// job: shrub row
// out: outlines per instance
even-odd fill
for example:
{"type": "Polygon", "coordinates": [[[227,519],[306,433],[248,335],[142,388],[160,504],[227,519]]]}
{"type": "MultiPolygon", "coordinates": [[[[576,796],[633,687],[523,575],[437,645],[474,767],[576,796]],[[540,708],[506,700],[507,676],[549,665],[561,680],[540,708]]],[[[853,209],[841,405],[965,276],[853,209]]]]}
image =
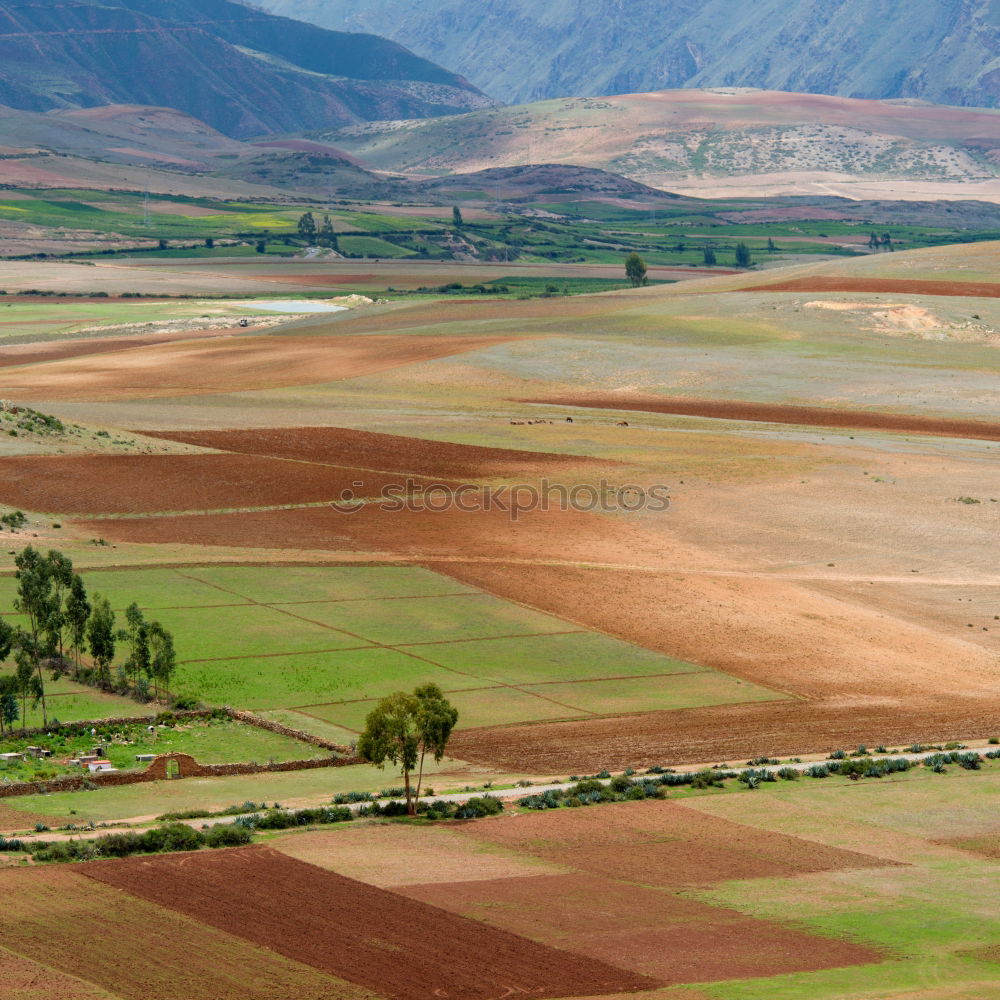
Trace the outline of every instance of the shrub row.
{"type": "Polygon", "coordinates": [[[9,840],[0,849],[15,850],[11,845],[17,843],[38,862],[72,862],[124,857],[132,855],[196,850],[205,847],[214,848],[244,845],[252,841],[252,832],[232,825],[216,825],[200,831],[181,823],[174,823],[141,832],[128,832],[108,834],[94,839],[29,843],[9,840]]]}
{"type": "MultiPolygon", "coordinates": [[[[539,810],[642,799],[663,796],[667,787],[686,786],[699,789],[723,787],[724,780],[735,777],[749,789],[758,788],[762,783],[795,780],[803,776],[822,779],[835,774],[855,780],[866,778],[881,778],[891,774],[908,771],[922,763],[902,757],[890,758],[870,758],[841,752],[824,762],[813,764],[802,770],[787,766],[776,769],[768,767],[750,767],[738,773],[719,769],[677,773],[661,767],[650,768],[644,776],[637,778],[621,775],[606,782],[599,780],[600,776],[578,780],[569,789],[554,789],[520,798],[517,804],[523,808],[539,810]]],[[[979,769],[983,758],[1000,759],[1000,750],[983,753],[954,751],[935,753],[921,762],[936,772],[945,771],[945,765],[954,763],[965,769],[979,769]]],[[[769,758],[755,758],[761,763],[770,762],[769,758]]]]}
{"type": "Polygon", "coordinates": [[[667,772],[635,778],[624,775],[617,776],[606,783],[596,777],[582,779],[568,789],[554,789],[521,798],[517,804],[524,808],[540,810],[564,807],[576,807],[608,802],[630,801],[663,796],[666,788],[686,785],[697,788],[721,787],[723,780],[734,776],[734,772],[707,770],[698,772],[667,772]]]}
{"type": "Polygon", "coordinates": [[[268,809],[264,812],[241,816],[235,820],[233,825],[244,830],[278,830],[317,824],[330,824],[352,820],[355,816],[350,809],[342,806],[326,806],[295,810],[283,810],[279,808],[268,809]]]}
{"type": "MultiPolygon", "coordinates": [[[[417,815],[430,820],[458,819],[463,820],[481,818],[499,814],[504,810],[503,802],[495,797],[487,795],[468,799],[465,803],[455,803],[442,800],[420,801],[417,805],[417,815]]],[[[367,817],[400,817],[408,815],[405,802],[391,801],[383,804],[375,802],[361,806],[357,815],[367,817]]]]}

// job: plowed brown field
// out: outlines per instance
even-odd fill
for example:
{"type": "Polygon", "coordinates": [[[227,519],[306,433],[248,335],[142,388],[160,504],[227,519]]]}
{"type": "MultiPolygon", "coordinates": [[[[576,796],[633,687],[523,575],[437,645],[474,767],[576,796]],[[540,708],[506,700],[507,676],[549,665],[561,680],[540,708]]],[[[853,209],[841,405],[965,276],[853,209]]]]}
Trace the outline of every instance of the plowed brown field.
{"type": "Polygon", "coordinates": [[[510,337],[485,337],[311,336],[263,336],[193,339],[109,353],[97,359],[70,358],[40,365],[5,370],[0,377],[0,393],[6,397],[72,401],[117,400],[125,398],[151,398],[178,395],[200,395],[320,383],[357,377],[432,359],[468,352],[516,338],[510,337]]]}
{"type": "Polygon", "coordinates": [[[297,427],[244,430],[146,431],[144,435],[221,450],[313,462],[355,466],[417,475],[455,479],[479,479],[501,477],[542,475],[570,467],[608,466],[616,463],[563,454],[534,452],[460,444],[333,427],[297,427]]]}
{"type": "Polygon", "coordinates": [[[410,897],[552,945],[570,949],[675,984],[770,976],[881,961],[883,957],[873,950],[843,940],[823,938],[728,910],[663,892],[590,874],[543,876],[417,885],[400,890],[410,897]]]}
{"type": "Polygon", "coordinates": [[[983,421],[929,417],[914,415],[732,400],[716,400],[679,397],[626,395],[607,395],[559,396],[516,401],[563,406],[645,412],[745,421],[919,434],[948,437],[1000,441],[1000,424],[983,421]]]}
{"type": "Polygon", "coordinates": [[[669,801],[625,803],[612,809],[561,809],[521,815],[516,820],[463,827],[464,835],[590,873],[631,883],[678,889],[716,884],[731,879],[778,878],[817,872],[884,867],[894,862],[724,820],[669,801]]]}
{"type": "Polygon", "coordinates": [[[849,748],[859,744],[903,746],[916,742],[943,743],[961,732],[965,738],[988,739],[997,729],[996,703],[943,695],[902,700],[840,699],[719,706],[557,723],[539,723],[455,732],[448,751],[463,760],[509,770],[519,769],[538,774],[672,764],[737,763],[758,755],[786,757],[797,754],[829,752],[831,747],[849,748]]]}
{"type": "Polygon", "coordinates": [[[428,1000],[445,995],[453,1000],[496,1000],[518,992],[541,997],[582,996],[655,987],[658,982],[581,955],[560,951],[419,902],[307,865],[267,848],[255,847],[204,853],[129,859],[81,866],[79,871],[91,878],[181,912],[291,958],[400,1000],[428,1000]]]}
{"type": "MultiPolygon", "coordinates": [[[[0,937],[5,948],[54,970],[52,983],[64,981],[59,972],[94,983],[123,1000],[177,1000],[182,997],[233,1000],[372,1000],[366,991],[230,935],[87,878],[67,867],[33,867],[0,871],[0,937]]],[[[0,964],[0,996],[7,998],[7,966],[0,964]]],[[[81,992],[80,999],[105,995],[81,992]]],[[[25,998],[46,997],[42,990],[25,998]]],[[[71,987],[61,997],[74,997],[71,987]]]]}
{"type": "Polygon", "coordinates": [[[828,292],[877,293],[961,297],[1000,297],[1000,283],[989,282],[961,281],[824,276],[815,276],[787,280],[782,282],[755,285],[733,291],[800,292],[813,293],[828,292]]]}
{"type": "Polygon", "coordinates": [[[0,948],[0,972],[2,976],[2,995],[5,1000],[122,1000],[95,985],[0,948]]]}
{"type": "Polygon", "coordinates": [[[193,455],[19,456],[0,458],[0,501],[15,507],[59,513],[130,513],[172,510],[205,510],[330,501],[340,499],[342,490],[352,489],[354,496],[373,496],[396,480],[391,476],[354,469],[236,454],[197,454],[193,455]]]}

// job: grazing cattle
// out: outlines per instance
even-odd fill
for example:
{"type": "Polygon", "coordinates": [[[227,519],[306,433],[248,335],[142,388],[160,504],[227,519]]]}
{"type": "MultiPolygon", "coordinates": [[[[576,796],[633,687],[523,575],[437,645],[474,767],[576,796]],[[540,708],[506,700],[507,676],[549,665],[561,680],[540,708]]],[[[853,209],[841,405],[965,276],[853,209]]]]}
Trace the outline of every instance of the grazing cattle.
{"type": "Polygon", "coordinates": [[[567,417],[566,416],[565,421],[569,423],[573,423],[574,422],[572,417],[567,417]]]}
{"type": "Polygon", "coordinates": [[[623,420],[624,421],[621,421],[617,422],[616,426],[623,427],[627,427],[629,426],[628,422],[623,420]]]}

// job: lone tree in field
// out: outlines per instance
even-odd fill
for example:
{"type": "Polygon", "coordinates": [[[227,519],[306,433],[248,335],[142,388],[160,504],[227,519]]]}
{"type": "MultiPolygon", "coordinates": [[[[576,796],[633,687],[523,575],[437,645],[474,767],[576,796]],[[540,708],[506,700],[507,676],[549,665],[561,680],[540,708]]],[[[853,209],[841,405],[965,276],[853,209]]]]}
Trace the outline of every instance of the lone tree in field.
{"type": "Polygon", "coordinates": [[[735,260],[736,266],[744,268],[749,268],[753,263],[748,246],[743,242],[737,242],[735,249],[735,260]]]}
{"type": "Polygon", "coordinates": [[[643,260],[636,252],[632,252],[626,259],[625,264],[625,268],[626,276],[634,287],[639,287],[646,283],[647,268],[643,260]]]}
{"type": "Polygon", "coordinates": [[[459,207],[457,205],[452,207],[452,215],[453,225],[457,228],[461,228],[464,224],[462,213],[459,207]]]}
{"type": "Polygon", "coordinates": [[[717,258],[714,250],[711,245],[706,245],[703,249],[703,259],[705,266],[715,266],[717,262],[717,258]]]}
{"type": "Polygon", "coordinates": [[[388,761],[400,767],[403,772],[408,815],[415,816],[419,798],[425,758],[429,753],[440,762],[459,714],[435,683],[419,686],[412,694],[400,691],[382,699],[367,717],[365,728],[358,741],[357,748],[360,757],[380,768],[388,761]],[[411,773],[416,769],[418,773],[415,791],[411,785],[411,773]]]}

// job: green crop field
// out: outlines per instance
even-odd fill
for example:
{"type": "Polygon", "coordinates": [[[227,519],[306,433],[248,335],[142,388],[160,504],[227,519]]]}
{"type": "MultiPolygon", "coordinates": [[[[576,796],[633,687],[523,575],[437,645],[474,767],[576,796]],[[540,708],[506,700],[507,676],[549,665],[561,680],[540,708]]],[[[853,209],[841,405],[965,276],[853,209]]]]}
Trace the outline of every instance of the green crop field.
{"type": "MultiPolygon", "coordinates": [[[[432,680],[455,698],[462,728],[558,718],[769,699],[781,696],[700,666],[673,659],[475,590],[423,569],[400,567],[213,567],[181,569],[115,570],[84,574],[90,591],[107,595],[119,613],[133,600],[174,635],[179,664],[172,691],[207,703],[261,711],[283,710],[304,730],[331,723],[341,733],[359,730],[376,699],[432,680]]],[[[64,679],[53,684],[50,713],[63,721],[110,714],[139,714],[143,707],[125,699],[107,696],[64,679]]],[[[14,580],[0,579],[0,606],[9,610],[14,596],[14,580]]]]}
{"type": "Polygon", "coordinates": [[[697,895],[705,901],[762,917],[784,921],[828,936],[846,938],[882,949],[887,959],[876,966],[852,967],[711,985],[705,993],[714,1000],[877,1000],[889,996],[973,1000],[992,995],[1000,970],[1000,921],[995,908],[996,862],[950,846],[971,832],[988,828],[997,839],[996,805],[1000,794],[1000,771],[992,767],[979,771],[954,770],[938,776],[921,769],[860,785],[842,779],[762,786],[760,791],[743,795],[688,799],[688,804],[706,812],[769,829],[885,857],[887,867],[819,873],[790,878],[764,878],[729,882],[697,895]]]}
{"type": "MultiPolygon", "coordinates": [[[[224,719],[196,720],[157,726],[155,733],[149,733],[145,723],[118,727],[111,740],[98,738],[104,748],[104,757],[120,770],[141,769],[148,765],[136,761],[136,755],[176,753],[187,753],[203,764],[246,762],[279,762],[329,756],[326,752],[309,743],[239,722],[224,719]]],[[[52,751],[52,757],[41,760],[0,761],[0,780],[21,781],[37,780],[41,775],[80,774],[79,766],[66,762],[77,753],[89,753],[96,739],[88,732],[67,735],[55,734],[23,738],[14,734],[0,740],[0,753],[19,753],[30,743],[52,751]]]]}

